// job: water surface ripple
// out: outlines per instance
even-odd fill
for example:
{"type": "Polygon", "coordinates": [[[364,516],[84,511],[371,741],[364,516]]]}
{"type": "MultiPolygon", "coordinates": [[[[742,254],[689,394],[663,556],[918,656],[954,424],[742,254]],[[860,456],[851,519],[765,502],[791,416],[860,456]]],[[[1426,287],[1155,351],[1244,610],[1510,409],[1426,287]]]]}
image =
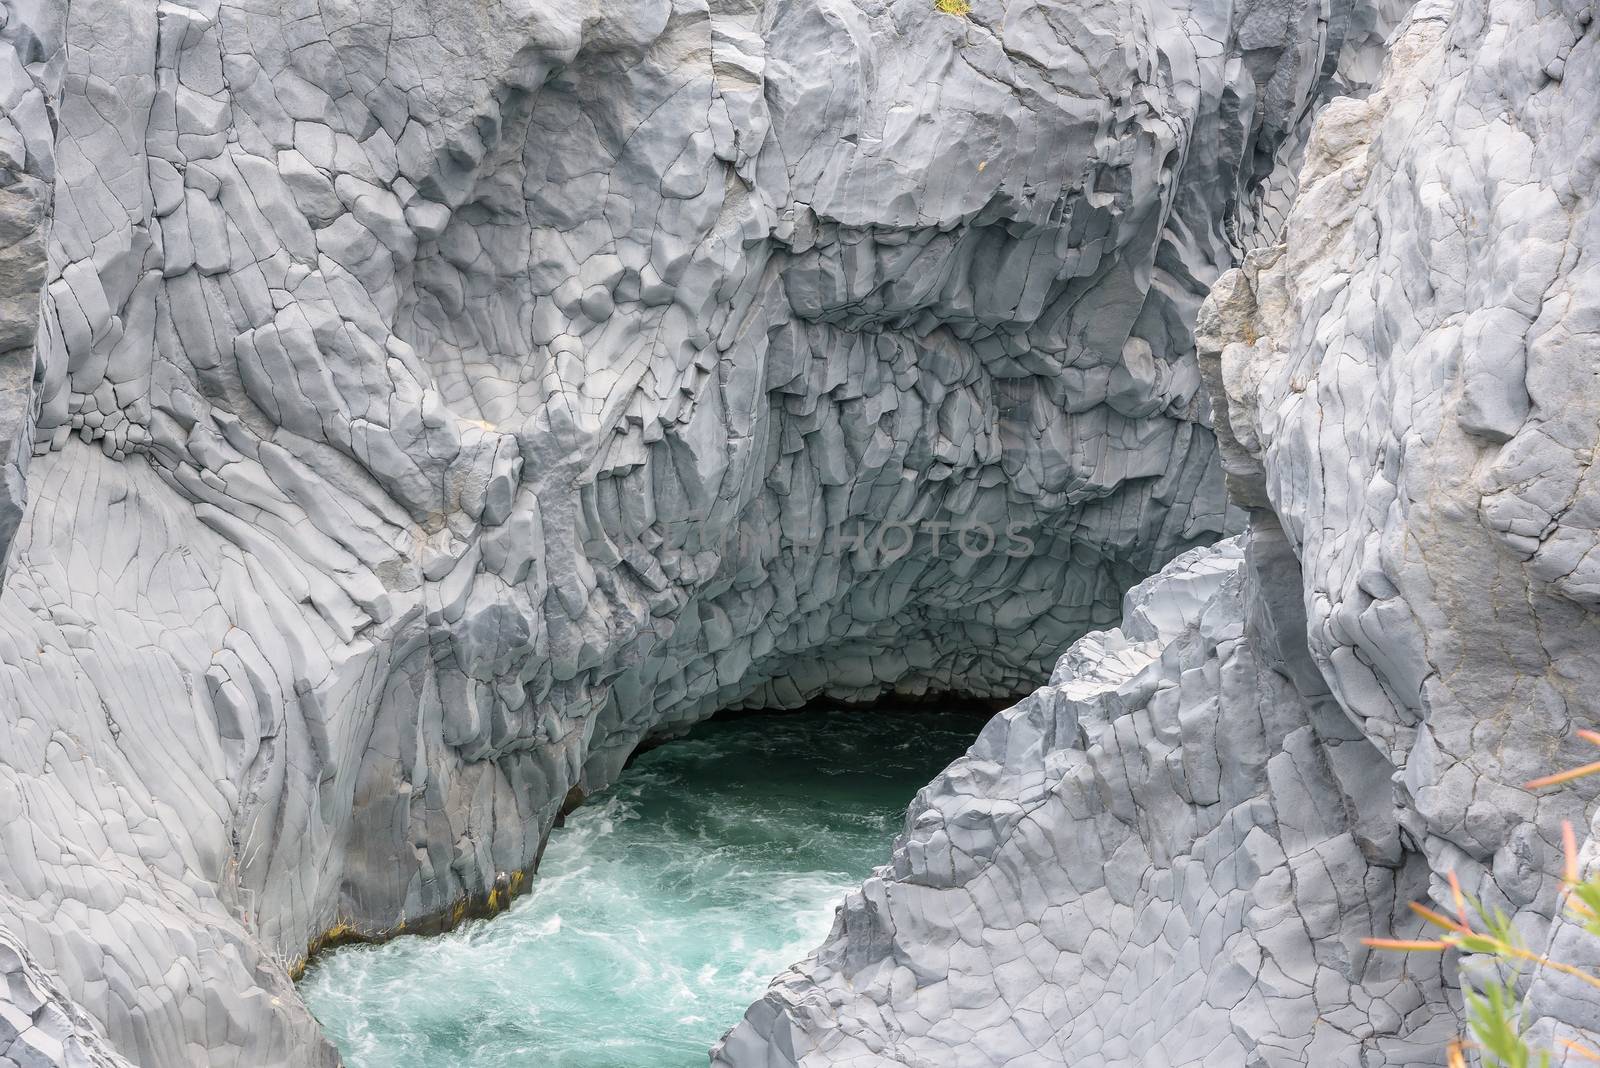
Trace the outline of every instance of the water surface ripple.
{"type": "Polygon", "coordinates": [[[967,712],[812,711],[716,721],[640,757],[615,787],[590,799],[553,833],[533,890],[502,916],[435,937],[403,937],[379,946],[351,946],[326,954],[310,967],[299,989],[352,1068],[703,1068],[708,1048],[785,967],[809,954],[826,936],[841,897],[886,858],[911,796],[973,740],[983,720],[967,712]]]}

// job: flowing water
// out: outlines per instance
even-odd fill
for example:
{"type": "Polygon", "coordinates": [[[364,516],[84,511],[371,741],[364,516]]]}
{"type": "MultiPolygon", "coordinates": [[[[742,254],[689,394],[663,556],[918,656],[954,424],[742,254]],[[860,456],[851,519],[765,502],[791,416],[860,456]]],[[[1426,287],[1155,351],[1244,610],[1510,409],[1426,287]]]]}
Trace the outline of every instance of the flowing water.
{"type": "Polygon", "coordinates": [[[353,1068],[704,1068],[708,1048],[785,967],[805,957],[825,939],[841,896],[884,861],[912,795],[972,741],[983,720],[967,712],[804,712],[715,721],[640,757],[614,787],[589,799],[550,839],[534,888],[507,913],[436,937],[403,937],[379,946],[350,946],[324,955],[309,969],[299,989],[353,1068]]]}

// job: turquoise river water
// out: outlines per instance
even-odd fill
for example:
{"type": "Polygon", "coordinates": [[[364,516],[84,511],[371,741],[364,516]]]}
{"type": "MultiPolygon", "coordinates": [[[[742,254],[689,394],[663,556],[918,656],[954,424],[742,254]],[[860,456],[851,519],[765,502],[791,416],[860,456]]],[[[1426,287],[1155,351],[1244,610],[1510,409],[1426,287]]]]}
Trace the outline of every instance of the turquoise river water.
{"type": "Polygon", "coordinates": [[[614,788],[592,797],[552,834],[533,890],[499,918],[469,923],[447,935],[341,948],[318,958],[301,982],[301,993],[353,1068],[704,1068],[708,1049],[783,968],[809,954],[826,937],[842,895],[884,861],[912,795],[972,741],[984,720],[968,712],[809,712],[715,721],[639,757],[614,788]]]}

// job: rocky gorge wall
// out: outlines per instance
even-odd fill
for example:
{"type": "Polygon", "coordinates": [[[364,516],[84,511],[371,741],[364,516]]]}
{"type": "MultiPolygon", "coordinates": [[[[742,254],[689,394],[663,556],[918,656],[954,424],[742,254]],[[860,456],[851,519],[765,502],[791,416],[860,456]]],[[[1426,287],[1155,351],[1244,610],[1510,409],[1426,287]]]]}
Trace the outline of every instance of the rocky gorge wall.
{"type": "Polygon", "coordinates": [[[129,1062],[150,1066],[334,1063],[288,976],[321,940],[429,928],[498,907],[525,884],[558,811],[612,780],[633,748],[726,708],[792,707],[816,696],[1026,693],[1073,638],[1113,620],[1123,591],[1181,551],[1232,527],[1191,327],[1211,282],[1280,229],[1310,115],[1321,99],[1363,79],[1393,14],[1356,4],[980,2],[963,18],[918,1],[564,3],[7,0],[0,36],[0,435],[7,444],[0,510],[0,928],[129,1062]],[[1005,537],[1004,548],[969,553],[940,534],[963,526],[1005,537]]]}
{"type": "Polygon", "coordinates": [[[1389,766],[1326,692],[1314,684],[1297,602],[1274,593],[1299,577],[1287,540],[1256,529],[1249,538],[1191,551],[1128,593],[1122,627],[1085,636],[1061,658],[1048,684],[991,722],[969,752],[918,795],[889,865],[845,901],[828,944],[776,982],[714,1052],[714,1065],[1142,1065],[1207,1066],[1439,1064],[1455,1024],[1438,955],[1412,963],[1364,949],[1361,936],[1407,934],[1420,925],[1405,903],[1427,896],[1429,865],[1403,843],[1388,791],[1389,766]]]}
{"type": "MultiPolygon", "coordinates": [[[[1252,511],[1245,540],[1187,554],[1128,595],[1121,628],[1084,637],[1059,660],[1050,684],[991,724],[973,750],[918,796],[890,864],[846,902],[828,943],[777,981],[717,1049],[721,1065],[1437,1065],[1462,1024],[1460,989],[1486,974],[1474,956],[1370,954],[1360,937],[1407,936],[1406,899],[1448,901],[1448,872],[1488,907],[1505,911],[1531,950],[1594,966],[1594,942],[1561,912],[1562,821],[1579,826],[1586,870],[1597,854],[1592,786],[1533,793],[1520,784],[1591,758],[1572,733],[1597,721],[1591,463],[1597,435],[1593,252],[1600,167],[1593,116],[1600,47],[1591,7],[1425,0],[1394,37],[1376,90],[1320,110],[1284,229],[1217,282],[1199,318],[1199,348],[1232,499],[1252,511]]],[[[1597,1042],[1600,1014],[1582,981],[1547,969],[1521,976],[1533,1040],[1597,1042]]],[[[1584,1063],[1582,1055],[1557,1046],[1553,1063],[1584,1063]]]]}

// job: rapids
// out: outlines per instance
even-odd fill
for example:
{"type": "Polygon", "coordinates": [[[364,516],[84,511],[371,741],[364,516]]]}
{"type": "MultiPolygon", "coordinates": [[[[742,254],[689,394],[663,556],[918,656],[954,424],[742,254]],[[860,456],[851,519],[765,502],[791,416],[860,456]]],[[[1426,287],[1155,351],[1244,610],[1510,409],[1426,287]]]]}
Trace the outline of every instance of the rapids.
{"type": "Polygon", "coordinates": [[[308,970],[299,988],[351,1068],[700,1068],[708,1048],[779,973],[824,941],[841,897],[887,857],[913,794],[971,742],[984,721],[970,712],[920,711],[811,711],[715,721],[639,757],[616,786],[589,799],[552,834],[533,889],[505,914],[435,937],[401,937],[382,945],[345,947],[323,955],[308,970]]]}

